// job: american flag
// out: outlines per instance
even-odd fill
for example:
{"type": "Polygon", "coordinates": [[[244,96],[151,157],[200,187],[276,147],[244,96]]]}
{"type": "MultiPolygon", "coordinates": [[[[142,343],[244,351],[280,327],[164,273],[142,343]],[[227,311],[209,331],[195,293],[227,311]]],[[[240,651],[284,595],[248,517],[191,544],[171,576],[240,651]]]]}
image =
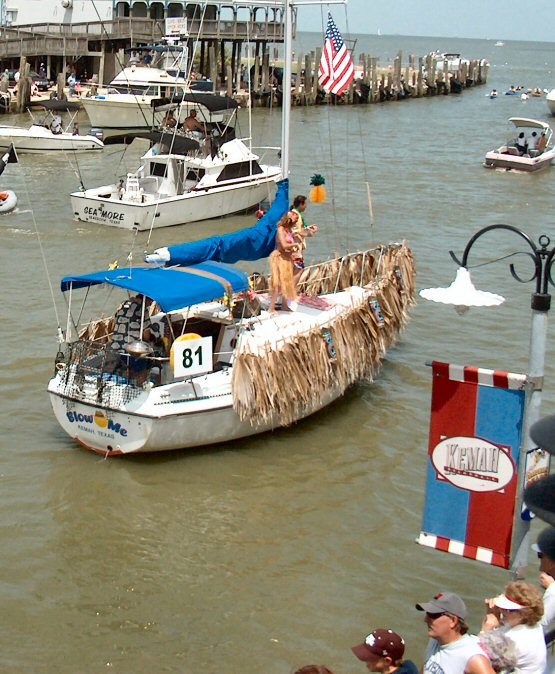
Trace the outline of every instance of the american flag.
{"type": "Polygon", "coordinates": [[[321,86],[328,92],[338,95],[342,94],[349,86],[354,79],[354,65],[353,60],[349,51],[346,47],[342,37],[329,11],[324,47],[319,67],[318,79],[321,86]]]}

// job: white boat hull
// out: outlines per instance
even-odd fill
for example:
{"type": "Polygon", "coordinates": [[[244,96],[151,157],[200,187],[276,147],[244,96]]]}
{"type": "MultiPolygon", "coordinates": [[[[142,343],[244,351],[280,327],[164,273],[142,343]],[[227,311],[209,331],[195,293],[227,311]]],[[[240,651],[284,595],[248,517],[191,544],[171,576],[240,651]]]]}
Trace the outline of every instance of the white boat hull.
{"type": "Polygon", "coordinates": [[[188,192],[182,195],[145,203],[121,200],[115,197],[106,198],[107,194],[117,194],[117,186],[113,185],[71,194],[71,204],[75,220],[100,224],[127,229],[142,231],[217,218],[250,209],[273,195],[276,180],[281,177],[278,172],[264,177],[196,192],[188,192]]]}
{"type": "Polygon", "coordinates": [[[536,157],[519,156],[504,153],[497,151],[488,152],[485,157],[484,166],[487,168],[510,170],[525,172],[535,172],[540,171],[549,167],[555,157],[555,149],[551,149],[536,157]]]}
{"type": "Polygon", "coordinates": [[[102,141],[94,136],[86,135],[81,136],[68,133],[54,134],[48,129],[39,125],[33,125],[28,129],[19,127],[7,126],[0,126],[0,149],[7,149],[12,143],[18,153],[43,153],[66,152],[77,152],[102,150],[104,146],[102,141]]]}
{"type": "MultiPolygon", "coordinates": [[[[81,445],[98,453],[112,455],[163,451],[206,446],[235,440],[272,430],[280,426],[277,418],[257,426],[241,420],[233,408],[231,394],[214,398],[211,405],[206,399],[181,402],[170,399],[164,404],[152,405],[144,394],[144,402],[137,402],[133,411],[125,412],[111,410],[107,412],[100,407],[68,399],[55,392],[53,379],[48,390],[55,415],[63,430],[81,445]]],[[[342,395],[342,391],[338,387],[328,392],[319,405],[308,408],[297,417],[296,422],[318,411],[342,395]]]]}
{"type": "Polygon", "coordinates": [[[552,115],[555,115],[555,89],[552,89],[546,96],[546,100],[549,110],[552,115]]]}
{"type": "MultiPolygon", "coordinates": [[[[142,129],[148,130],[162,123],[165,112],[154,112],[149,102],[157,97],[137,97],[129,95],[130,100],[110,100],[109,96],[105,97],[100,96],[81,100],[92,126],[104,129],[135,130],[142,129]]],[[[120,99],[127,95],[119,95],[120,99]]]]}

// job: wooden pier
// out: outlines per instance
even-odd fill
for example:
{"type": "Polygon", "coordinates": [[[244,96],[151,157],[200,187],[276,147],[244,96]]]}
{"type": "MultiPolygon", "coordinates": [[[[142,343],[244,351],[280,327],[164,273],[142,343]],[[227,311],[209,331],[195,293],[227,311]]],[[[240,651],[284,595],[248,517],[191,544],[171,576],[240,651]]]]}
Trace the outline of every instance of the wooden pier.
{"type": "MultiPolygon", "coordinates": [[[[398,52],[393,64],[388,66],[379,65],[378,58],[364,54],[360,55],[354,82],[343,96],[328,95],[318,86],[318,67],[321,56],[321,49],[316,49],[305,56],[298,55],[294,69],[292,87],[292,105],[345,104],[368,104],[440,95],[459,94],[467,88],[487,83],[489,64],[486,60],[471,60],[459,59],[455,66],[454,60],[430,54],[419,58],[409,54],[408,61],[404,66],[402,51],[398,52]]],[[[273,67],[269,65],[268,54],[255,58],[253,85],[254,97],[253,106],[281,105],[281,83],[276,83],[273,67]]],[[[233,82],[228,79],[227,94],[234,95],[233,82]]]]}

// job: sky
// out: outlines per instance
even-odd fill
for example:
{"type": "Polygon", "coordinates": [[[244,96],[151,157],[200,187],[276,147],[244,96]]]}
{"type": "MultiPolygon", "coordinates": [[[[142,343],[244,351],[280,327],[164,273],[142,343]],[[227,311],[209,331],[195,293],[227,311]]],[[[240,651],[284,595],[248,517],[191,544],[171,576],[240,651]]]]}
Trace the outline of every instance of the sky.
{"type": "MultiPolygon", "coordinates": [[[[347,9],[340,5],[328,5],[339,30],[351,33],[364,33],[375,34],[380,30],[383,35],[407,35],[472,38],[500,40],[555,41],[555,0],[549,0],[474,0],[348,0],[347,9]]],[[[315,6],[298,8],[298,30],[321,32],[321,13],[327,14],[328,7],[324,4],[323,9],[315,6]]]]}

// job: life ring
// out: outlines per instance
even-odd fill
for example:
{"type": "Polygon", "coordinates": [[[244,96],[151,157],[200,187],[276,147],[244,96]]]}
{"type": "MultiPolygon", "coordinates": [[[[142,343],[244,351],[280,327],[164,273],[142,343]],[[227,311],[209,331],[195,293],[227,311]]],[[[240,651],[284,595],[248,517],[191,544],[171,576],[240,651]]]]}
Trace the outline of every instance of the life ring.
{"type": "Polygon", "coordinates": [[[16,207],[17,203],[17,196],[13,191],[9,190],[4,191],[0,192],[0,213],[6,213],[12,211],[16,207]]]}
{"type": "Polygon", "coordinates": [[[175,339],[170,350],[170,365],[173,370],[174,368],[174,347],[177,343],[190,340],[199,339],[202,337],[198,334],[194,333],[187,333],[180,336],[175,339]]]}

